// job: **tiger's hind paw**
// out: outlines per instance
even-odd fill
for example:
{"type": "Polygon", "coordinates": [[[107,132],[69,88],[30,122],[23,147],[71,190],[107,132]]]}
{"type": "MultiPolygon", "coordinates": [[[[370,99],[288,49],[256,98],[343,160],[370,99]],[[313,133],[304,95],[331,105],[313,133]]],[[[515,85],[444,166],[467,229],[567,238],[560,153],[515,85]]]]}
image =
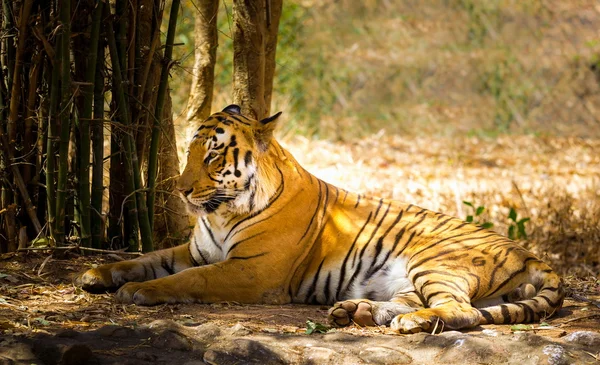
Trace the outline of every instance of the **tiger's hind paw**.
{"type": "Polygon", "coordinates": [[[427,332],[432,333],[433,331],[440,332],[443,330],[443,321],[437,316],[425,310],[415,312],[397,316],[391,321],[390,326],[393,330],[397,331],[403,334],[410,334],[422,332],[427,332]]]}
{"type": "Polygon", "coordinates": [[[352,323],[356,323],[360,326],[377,326],[373,318],[373,307],[371,302],[367,300],[347,300],[349,301],[337,302],[331,309],[330,307],[328,318],[330,323],[335,326],[340,327],[348,326],[352,323]]]}

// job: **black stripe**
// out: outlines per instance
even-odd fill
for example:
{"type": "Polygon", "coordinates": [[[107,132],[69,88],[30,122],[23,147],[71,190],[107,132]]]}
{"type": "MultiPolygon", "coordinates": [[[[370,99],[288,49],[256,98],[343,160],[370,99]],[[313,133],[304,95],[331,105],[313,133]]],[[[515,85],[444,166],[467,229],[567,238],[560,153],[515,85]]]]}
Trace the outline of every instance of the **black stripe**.
{"type": "Polygon", "coordinates": [[[355,238],[349,250],[345,257],[340,270],[340,277],[334,300],[338,300],[345,277],[345,272],[347,263],[350,256],[355,246],[357,241],[365,228],[369,223],[371,218],[372,212],[370,212],[365,223],[361,228],[355,238]]]}
{"type": "Polygon", "coordinates": [[[230,255],[229,254],[235,247],[244,242],[252,239],[266,232],[267,231],[262,231],[253,235],[240,240],[231,245],[226,254],[226,255],[230,255]]]}
{"type": "Polygon", "coordinates": [[[346,190],[344,190],[344,194],[345,192],[344,197],[342,203],[343,204],[345,203],[348,193],[348,191],[346,190]]]}
{"type": "Polygon", "coordinates": [[[225,238],[224,241],[226,241],[234,235],[239,233],[256,224],[266,220],[272,217],[273,215],[267,217],[251,224],[243,228],[238,231],[234,231],[238,226],[257,216],[264,211],[266,211],[282,194],[284,190],[284,183],[283,174],[277,165],[274,165],[280,174],[280,185],[275,193],[270,199],[267,205],[262,209],[258,211],[252,213],[245,218],[234,224],[225,238]]]}
{"type": "Polygon", "coordinates": [[[362,261],[359,261],[357,267],[354,272],[349,281],[344,291],[344,296],[347,292],[351,287],[359,273],[360,273],[362,265],[362,261]]]}
{"type": "Polygon", "coordinates": [[[191,249],[191,243],[192,242],[188,243],[188,253],[192,263],[192,266],[197,267],[195,266],[200,266],[200,265],[196,260],[192,254],[191,249]]]}
{"type": "Polygon", "coordinates": [[[169,275],[173,275],[174,273],[174,271],[167,261],[167,258],[163,256],[161,258],[161,266],[169,275]]]}
{"type": "Polygon", "coordinates": [[[432,233],[439,229],[440,228],[451,220],[455,218],[451,217],[439,223],[431,232],[432,233]]]}
{"type": "Polygon", "coordinates": [[[331,272],[329,272],[327,276],[324,288],[325,297],[325,301],[324,304],[330,304],[330,288],[331,276],[331,272]]]}
{"type": "Polygon", "coordinates": [[[354,208],[357,208],[359,204],[361,199],[361,195],[359,193],[357,196],[357,200],[355,206],[354,204],[354,208]]]}
{"type": "Polygon", "coordinates": [[[267,251],[262,253],[250,256],[243,256],[245,257],[238,256],[234,256],[227,259],[229,260],[246,260],[259,257],[266,255],[267,255],[267,251]]]}
{"type": "Polygon", "coordinates": [[[479,309],[479,311],[485,319],[488,325],[489,324],[494,324],[494,319],[490,312],[486,310],[482,309],[479,309]]]}
{"type": "MultiPolygon", "coordinates": [[[[535,261],[539,261],[531,256],[530,258],[528,258],[523,262],[523,266],[520,270],[513,272],[510,276],[497,286],[495,290],[487,295],[488,297],[492,297],[495,293],[499,291],[508,283],[518,275],[526,271],[527,269],[527,263],[530,261],[534,260],[535,261]]],[[[493,284],[492,280],[500,266],[498,266],[493,270],[489,284],[488,286],[491,290],[491,287],[493,284]]]]}
{"type": "MultiPolygon", "coordinates": [[[[381,207],[383,203],[383,199],[380,199],[373,219],[376,219],[380,210],[381,207]]],[[[388,205],[388,209],[389,211],[389,207],[388,205]]]]}
{"type": "Polygon", "coordinates": [[[317,304],[315,300],[315,299],[317,295],[315,292],[316,288],[325,259],[324,257],[323,259],[318,267],[317,272],[316,272],[312,282],[308,290],[305,298],[305,302],[308,304],[317,304]]]}
{"type": "MultiPolygon", "coordinates": [[[[385,212],[380,220],[377,224],[368,240],[364,245],[360,253],[359,260],[362,260],[363,258],[364,253],[379,229],[383,223],[388,214],[391,204],[391,202],[390,202],[385,212]]],[[[374,217],[374,220],[377,215],[377,211],[374,217]]],[[[353,264],[354,266],[354,261],[353,264]]]]}
{"type": "Polygon", "coordinates": [[[311,219],[304,232],[300,239],[299,239],[297,244],[299,244],[305,237],[308,233],[313,223],[319,209],[321,203],[322,193],[322,181],[318,179],[317,180],[319,184],[319,189],[318,193],[317,206],[313,212],[311,219]]]}
{"type": "Polygon", "coordinates": [[[392,249],[387,254],[385,258],[379,266],[375,266],[382,251],[383,247],[383,242],[385,238],[389,233],[397,224],[401,219],[403,215],[403,209],[397,216],[395,220],[378,240],[375,249],[375,254],[374,258],[366,275],[365,274],[365,279],[371,278],[374,273],[380,270],[387,261],[387,260],[397,245],[398,239],[396,241],[392,249]]]}
{"type": "MultiPolygon", "coordinates": [[[[414,223],[410,226],[407,226],[407,230],[411,231],[412,230],[422,223],[427,217],[427,215],[423,215],[421,219],[418,221],[414,223]]],[[[418,217],[416,216],[421,213],[419,213],[414,217],[418,217]]]]}
{"type": "Polygon", "coordinates": [[[198,254],[200,255],[205,264],[208,264],[209,262],[206,258],[202,253],[200,249],[200,248],[197,243],[197,239],[195,235],[193,237],[194,245],[198,254]]]}
{"type": "Polygon", "coordinates": [[[555,308],[559,306],[561,301],[560,297],[559,300],[555,302],[551,301],[551,299],[544,295],[538,295],[537,297],[544,299],[548,304],[550,306],[553,308],[555,308]]]}
{"type": "Polygon", "coordinates": [[[507,324],[512,323],[512,322],[509,309],[508,309],[507,305],[503,304],[500,305],[501,311],[501,313],[503,317],[503,322],[501,323],[507,324]]]}
{"type": "Polygon", "coordinates": [[[221,251],[222,251],[222,247],[217,243],[213,233],[209,226],[208,225],[205,220],[205,218],[202,218],[201,220],[208,233],[212,243],[221,251]]]}

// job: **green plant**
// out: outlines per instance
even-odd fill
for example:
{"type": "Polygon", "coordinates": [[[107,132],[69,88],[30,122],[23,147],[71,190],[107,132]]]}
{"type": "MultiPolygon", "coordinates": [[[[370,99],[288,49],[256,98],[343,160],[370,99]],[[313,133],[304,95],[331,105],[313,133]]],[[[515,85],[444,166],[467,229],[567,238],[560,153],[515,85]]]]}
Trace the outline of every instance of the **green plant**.
{"type": "Polygon", "coordinates": [[[525,228],[525,223],[531,219],[528,217],[518,219],[517,214],[514,208],[510,208],[508,219],[513,222],[509,224],[508,233],[508,237],[513,240],[520,239],[527,239],[527,234],[525,228]]]}
{"type": "Polygon", "coordinates": [[[473,213],[467,215],[465,220],[470,223],[473,223],[482,227],[488,229],[493,227],[493,223],[484,220],[481,216],[485,210],[485,206],[480,206],[476,207],[472,202],[467,201],[463,201],[463,205],[464,204],[472,209],[473,213]]]}
{"type": "Polygon", "coordinates": [[[314,322],[310,320],[306,320],[307,327],[305,333],[305,334],[322,333],[326,333],[332,329],[330,327],[317,322],[314,322]]]}

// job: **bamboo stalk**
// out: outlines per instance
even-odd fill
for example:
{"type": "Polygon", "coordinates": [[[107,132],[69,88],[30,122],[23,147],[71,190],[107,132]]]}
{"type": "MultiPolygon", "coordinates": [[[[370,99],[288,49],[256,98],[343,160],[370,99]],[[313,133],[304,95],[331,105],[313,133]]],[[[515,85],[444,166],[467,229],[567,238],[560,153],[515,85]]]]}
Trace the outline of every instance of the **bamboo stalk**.
{"type": "MultiPolygon", "coordinates": [[[[59,62],[54,62],[52,69],[51,75],[50,96],[48,122],[46,164],[46,185],[48,226],[50,232],[50,236],[56,243],[56,186],[55,182],[56,170],[56,141],[58,138],[58,118],[57,113],[60,90],[59,86],[60,80],[60,66],[59,62]]],[[[61,54],[61,42],[57,42],[57,50],[56,54],[61,54]]]]}
{"type": "Polygon", "coordinates": [[[148,180],[147,184],[149,189],[148,196],[148,210],[150,225],[152,228],[154,220],[154,208],[158,158],[158,149],[160,138],[161,126],[163,118],[163,112],[167,90],[169,71],[172,61],[172,53],[178,13],[179,11],[180,0],[173,0],[170,12],[170,16],[165,47],[165,51],[163,59],[163,64],[155,109],[155,116],[153,124],[150,150],[148,164],[148,180]]]}
{"type": "Polygon", "coordinates": [[[91,236],[90,197],[90,175],[89,171],[90,167],[90,128],[89,121],[92,116],[92,106],[94,94],[94,85],[96,70],[99,38],[102,15],[103,2],[98,0],[93,11],[92,26],[90,38],[90,53],[87,61],[84,80],[83,91],[83,107],[79,125],[80,129],[79,178],[79,195],[81,226],[81,245],[85,247],[90,246],[91,236]]]}
{"type": "Polygon", "coordinates": [[[59,40],[61,44],[60,55],[60,66],[61,88],[60,92],[61,96],[60,108],[58,112],[61,130],[59,144],[59,157],[58,172],[56,190],[56,235],[55,235],[58,245],[62,244],[65,236],[65,213],[67,192],[68,152],[69,147],[70,123],[70,109],[71,99],[70,74],[70,1],[60,1],[59,18],[61,29],[59,40]]]}
{"type": "Polygon", "coordinates": [[[98,48],[94,88],[94,100],[93,115],[94,119],[91,127],[93,148],[92,180],[91,203],[91,213],[94,218],[91,221],[92,247],[98,249],[102,248],[103,236],[103,225],[102,206],[104,189],[103,185],[104,167],[104,130],[103,126],[104,110],[104,78],[101,71],[104,66],[104,44],[99,44],[98,48]]]}
{"type": "Polygon", "coordinates": [[[19,22],[19,32],[13,75],[12,89],[10,96],[10,106],[9,117],[7,127],[7,132],[8,138],[11,143],[14,142],[16,135],[16,124],[19,114],[19,110],[21,90],[21,76],[23,64],[23,56],[26,44],[25,42],[27,37],[27,26],[33,3],[33,0],[26,0],[22,6],[19,22]]]}
{"type": "MultiPolygon", "coordinates": [[[[38,52],[33,59],[33,66],[30,72],[28,91],[28,95],[25,113],[25,124],[24,147],[25,155],[28,162],[32,162],[34,143],[34,132],[33,127],[34,123],[37,97],[37,88],[39,81],[39,77],[41,73],[42,64],[41,62],[42,54],[38,52]]],[[[32,166],[26,163],[24,170],[23,177],[26,184],[29,184],[32,178],[32,166]]]]}
{"type": "MultiPolygon", "coordinates": [[[[127,154],[126,159],[130,159],[131,165],[130,171],[133,179],[128,178],[128,184],[132,189],[129,191],[135,191],[135,206],[137,206],[137,215],[142,242],[142,248],[143,252],[147,252],[152,251],[153,246],[152,239],[152,233],[148,218],[148,211],[146,205],[146,200],[143,192],[139,191],[141,186],[139,165],[136,151],[131,132],[124,134],[124,140],[127,154]]],[[[117,99],[118,108],[120,112],[121,119],[126,126],[130,126],[129,118],[123,85],[122,76],[115,38],[113,32],[107,31],[107,38],[112,62],[113,70],[114,87],[113,94],[117,99]]]]}
{"type": "Polygon", "coordinates": [[[21,195],[27,212],[37,234],[41,233],[42,229],[41,225],[36,215],[36,210],[32,203],[24,181],[16,164],[12,163],[13,159],[12,151],[5,135],[0,128],[0,145],[4,148],[0,148],[0,152],[5,162],[5,164],[10,165],[14,180],[21,195]]]}
{"type": "Polygon", "coordinates": [[[7,33],[5,37],[6,47],[6,55],[7,63],[6,61],[7,71],[7,91],[12,90],[12,86],[14,71],[15,61],[15,54],[16,50],[11,39],[16,36],[14,28],[13,15],[12,7],[13,1],[11,0],[3,0],[3,10],[5,29],[4,29],[7,33]]]}

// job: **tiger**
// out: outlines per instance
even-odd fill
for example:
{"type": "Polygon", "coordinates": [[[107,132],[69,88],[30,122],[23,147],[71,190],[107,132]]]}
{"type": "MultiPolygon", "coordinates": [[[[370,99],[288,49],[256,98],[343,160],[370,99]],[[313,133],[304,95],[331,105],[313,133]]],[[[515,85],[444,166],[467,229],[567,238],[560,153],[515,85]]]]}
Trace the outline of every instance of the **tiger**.
{"type": "Polygon", "coordinates": [[[565,294],[562,280],[547,264],[513,241],[493,231],[457,218],[409,204],[350,192],[325,182],[305,170],[272,135],[281,113],[259,120],[243,115],[239,105],[230,105],[201,122],[189,145],[187,164],[178,180],[176,188],[196,223],[189,243],[145,254],[135,259],[98,266],[79,275],[75,283],[90,292],[114,290],[117,302],[149,306],[164,303],[209,303],[226,302],[276,304],[303,303],[329,306],[328,319],[333,326],[388,326],[397,333],[435,332],[436,328],[458,330],[482,325],[535,322],[554,315],[561,308],[565,294]]]}

